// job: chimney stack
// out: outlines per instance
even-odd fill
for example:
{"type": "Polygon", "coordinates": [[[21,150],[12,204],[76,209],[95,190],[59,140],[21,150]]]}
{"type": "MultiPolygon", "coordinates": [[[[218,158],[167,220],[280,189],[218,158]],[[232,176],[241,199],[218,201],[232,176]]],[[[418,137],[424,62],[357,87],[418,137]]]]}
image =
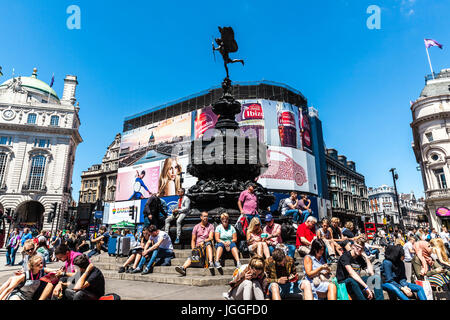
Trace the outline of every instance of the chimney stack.
{"type": "Polygon", "coordinates": [[[76,101],[75,94],[76,90],[76,86],[78,85],[77,77],[72,75],[67,75],[65,79],[64,80],[64,86],[62,100],[63,102],[67,102],[71,104],[72,105],[74,105],[76,101]]]}

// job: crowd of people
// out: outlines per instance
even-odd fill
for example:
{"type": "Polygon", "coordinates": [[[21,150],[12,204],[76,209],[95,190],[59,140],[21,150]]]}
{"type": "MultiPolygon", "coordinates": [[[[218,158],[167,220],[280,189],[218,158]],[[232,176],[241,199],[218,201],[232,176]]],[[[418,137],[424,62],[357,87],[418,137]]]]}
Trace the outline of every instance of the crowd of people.
{"type": "Polygon", "coordinates": [[[71,231],[57,231],[52,237],[48,231],[43,231],[34,237],[28,227],[21,232],[17,228],[11,232],[6,243],[7,251],[6,255],[7,261],[6,266],[15,266],[17,252],[21,250],[22,260],[17,264],[21,268],[14,271],[13,275],[0,287],[0,300],[99,300],[105,295],[105,280],[101,271],[90,262],[88,256],[83,253],[89,250],[89,246],[86,232],[82,230],[76,233],[71,231]],[[49,268],[49,264],[58,261],[65,263],[59,268],[49,268]]]}
{"type": "MultiPolygon", "coordinates": [[[[221,213],[219,223],[210,223],[208,211],[201,212],[200,221],[192,230],[190,245],[192,253],[182,265],[173,266],[182,277],[189,273],[189,268],[206,268],[223,273],[225,259],[233,259],[236,268],[229,283],[230,289],[222,297],[232,300],[294,299],[315,300],[321,299],[336,300],[384,300],[384,290],[390,298],[403,300],[416,299],[423,300],[427,299],[424,289],[416,280],[428,281],[433,287],[448,291],[450,281],[449,234],[445,226],[439,234],[435,229],[411,229],[404,233],[397,229],[390,229],[387,233],[381,228],[371,241],[350,220],[342,224],[338,216],[318,222],[313,214],[310,201],[305,194],[298,201],[296,192],[291,192],[289,197],[280,203],[280,216],[292,216],[292,225],[296,230],[295,243],[282,237],[282,227],[270,212],[260,214],[254,185],[250,185],[241,194],[237,203],[241,216],[235,226],[230,221],[230,215],[226,212],[221,213]],[[248,263],[242,263],[243,254],[251,256],[248,263]]],[[[108,251],[108,244],[114,234],[103,225],[90,239],[85,230],[64,232],[59,230],[54,236],[44,231],[34,237],[27,228],[22,234],[18,229],[12,231],[7,241],[7,265],[14,266],[17,252],[22,248],[21,270],[17,271],[0,287],[0,299],[22,300],[41,299],[95,300],[104,295],[105,283],[102,272],[88,260],[94,256],[108,251]],[[64,267],[53,270],[46,265],[55,261],[64,261],[64,267]]],[[[175,245],[180,242],[182,223],[190,207],[190,200],[180,188],[178,205],[171,217],[159,215],[162,204],[157,204],[157,211],[146,209],[146,224],[140,233],[122,230],[121,236],[130,237],[130,248],[127,260],[119,268],[118,272],[149,274],[154,272],[154,266],[170,266],[175,251],[169,232],[171,222],[176,223],[175,245]],[[163,223],[152,223],[156,214],[163,223]]]]}

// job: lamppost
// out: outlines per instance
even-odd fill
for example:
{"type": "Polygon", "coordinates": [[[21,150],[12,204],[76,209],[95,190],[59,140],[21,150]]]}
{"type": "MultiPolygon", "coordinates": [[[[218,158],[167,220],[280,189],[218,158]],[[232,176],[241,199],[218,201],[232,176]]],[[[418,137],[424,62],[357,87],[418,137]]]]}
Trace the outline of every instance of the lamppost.
{"type": "Polygon", "coordinates": [[[399,174],[395,173],[396,168],[392,168],[389,170],[392,174],[394,186],[395,196],[399,218],[400,227],[403,232],[405,231],[404,228],[403,219],[401,213],[398,196],[396,185],[396,180],[398,180],[398,175],[399,174]]]}

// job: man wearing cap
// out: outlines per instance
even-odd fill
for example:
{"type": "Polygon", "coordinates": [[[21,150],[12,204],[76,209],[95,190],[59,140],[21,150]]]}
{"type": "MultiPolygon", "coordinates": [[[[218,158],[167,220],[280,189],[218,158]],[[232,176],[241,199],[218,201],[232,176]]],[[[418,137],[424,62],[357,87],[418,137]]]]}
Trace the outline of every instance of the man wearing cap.
{"type": "Polygon", "coordinates": [[[239,199],[237,204],[241,214],[245,215],[248,221],[249,224],[251,220],[251,219],[255,217],[256,217],[261,221],[257,211],[258,207],[258,200],[256,195],[254,191],[255,191],[255,184],[251,183],[252,184],[249,184],[247,189],[241,192],[239,199]]]}
{"type": "MultiPolygon", "coordinates": [[[[266,215],[265,220],[266,224],[263,230],[263,232],[268,234],[268,236],[265,241],[267,242],[269,249],[269,250],[271,254],[278,244],[282,244],[283,242],[281,235],[281,225],[274,222],[273,216],[270,213],[266,215]]],[[[288,255],[293,258],[294,258],[295,252],[295,246],[287,244],[286,245],[287,249],[288,247],[288,255]]]]}

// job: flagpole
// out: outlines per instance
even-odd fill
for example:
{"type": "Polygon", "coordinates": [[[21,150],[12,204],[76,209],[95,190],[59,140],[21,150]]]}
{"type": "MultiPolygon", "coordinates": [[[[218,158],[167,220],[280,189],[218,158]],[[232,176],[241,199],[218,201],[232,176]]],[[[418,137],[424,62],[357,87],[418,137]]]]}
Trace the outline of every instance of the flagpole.
{"type": "Polygon", "coordinates": [[[434,74],[434,73],[431,62],[429,54],[428,48],[426,45],[426,50],[429,63],[433,79],[435,79],[434,74]]]}

